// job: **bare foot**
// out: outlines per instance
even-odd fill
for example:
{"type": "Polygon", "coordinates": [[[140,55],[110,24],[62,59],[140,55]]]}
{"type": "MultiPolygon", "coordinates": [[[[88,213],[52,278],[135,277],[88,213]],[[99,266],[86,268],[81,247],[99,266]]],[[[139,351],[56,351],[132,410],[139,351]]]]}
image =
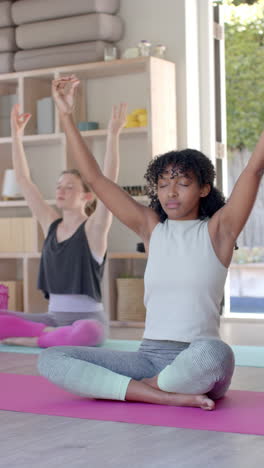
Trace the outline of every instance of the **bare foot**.
{"type": "Polygon", "coordinates": [[[164,392],[159,389],[157,382],[159,376],[153,376],[155,377],[143,379],[140,381],[162,392],[166,395],[166,400],[168,399],[169,403],[166,404],[171,404],[177,406],[186,406],[199,407],[205,410],[213,410],[215,407],[215,402],[206,395],[200,394],[182,394],[178,393],[164,392]]]}
{"type": "Polygon", "coordinates": [[[170,400],[171,398],[172,403],[169,403],[177,406],[181,406],[198,407],[204,410],[208,410],[210,411],[214,409],[215,407],[215,402],[205,395],[180,394],[175,393],[171,393],[169,399],[170,400]]]}
{"type": "Polygon", "coordinates": [[[30,347],[36,347],[38,346],[37,341],[38,343],[38,337],[10,337],[2,340],[1,341],[2,344],[8,345],[12,345],[30,347]]]}

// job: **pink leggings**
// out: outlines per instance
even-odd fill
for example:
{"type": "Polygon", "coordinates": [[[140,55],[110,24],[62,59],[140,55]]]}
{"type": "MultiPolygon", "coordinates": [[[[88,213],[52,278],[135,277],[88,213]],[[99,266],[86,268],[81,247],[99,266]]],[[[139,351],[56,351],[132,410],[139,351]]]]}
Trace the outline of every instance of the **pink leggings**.
{"type": "Polygon", "coordinates": [[[104,339],[104,327],[98,320],[90,319],[82,320],[78,320],[71,325],[55,328],[54,330],[45,332],[44,330],[47,326],[46,324],[24,320],[23,318],[2,313],[0,315],[0,340],[2,339],[14,337],[38,337],[38,346],[44,348],[55,346],[95,346],[101,344],[104,339]]]}

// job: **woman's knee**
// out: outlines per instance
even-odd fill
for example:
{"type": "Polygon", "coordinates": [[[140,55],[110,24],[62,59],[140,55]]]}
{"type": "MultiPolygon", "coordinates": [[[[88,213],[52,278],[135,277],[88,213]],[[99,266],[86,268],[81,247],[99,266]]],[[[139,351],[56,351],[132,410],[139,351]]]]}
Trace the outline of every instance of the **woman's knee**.
{"type": "Polygon", "coordinates": [[[221,376],[232,375],[234,370],[234,354],[230,346],[226,343],[219,339],[215,338],[202,338],[194,341],[190,346],[191,347],[196,360],[198,365],[205,369],[213,372],[218,374],[219,378],[221,378],[221,376]]]}

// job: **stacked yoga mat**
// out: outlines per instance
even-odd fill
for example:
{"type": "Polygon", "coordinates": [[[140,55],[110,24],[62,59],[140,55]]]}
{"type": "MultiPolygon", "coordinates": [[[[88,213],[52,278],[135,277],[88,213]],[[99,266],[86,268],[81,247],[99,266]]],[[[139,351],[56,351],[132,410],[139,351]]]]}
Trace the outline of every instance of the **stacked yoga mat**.
{"type": "Polygon", "coordinates": [[[17,48],[15,38],[15,26],[13,22],[11,13],[12,1],[10,0],[0,0],[0,73],[7,73],[13,71],[14,55],[17,48]]]}
{"type": "Polygon", "coordinates": [[[105,45],[110,43],[114,44],[121,39],[123,32],[123,23],[120,17],[116,14],[119,8],[120,0],[74,0],[74,2],[57,0],[21,0],[13,2],[0,0],[0,26],[6,29],[3,42],[0,29],[0,54],[9,54],[0,58],[0,73],[14,70],[18,71],[98,61],[103,59],[105,45]],[[5,42],[7,51],[2,50],[5,42]],[[14,54],[16,48],[20,49],[14,54]],[[14,30],[14,24],[17,26],[14,30]]]}

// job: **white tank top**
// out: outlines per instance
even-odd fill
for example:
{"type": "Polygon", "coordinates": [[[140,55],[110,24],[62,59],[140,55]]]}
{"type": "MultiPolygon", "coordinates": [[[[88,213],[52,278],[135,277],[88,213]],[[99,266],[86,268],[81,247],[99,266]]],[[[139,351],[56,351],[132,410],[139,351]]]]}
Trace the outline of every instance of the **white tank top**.
{"type": "Polygon", "coordinates": [[[208,231],[208,220],[198,220],[181,221],[167,220],[163,223],[159,223],[154,229],[151,236],[149,248],[149,254],[145,274],[145,292],[144,301],[147,311],[144,338],[151,339],[192,342],[196,337],[207,336],[219,336],[220,310],[220,304],[223,297],[224,287],[228,269],[224,267],[215,254],[208,231]]]}

